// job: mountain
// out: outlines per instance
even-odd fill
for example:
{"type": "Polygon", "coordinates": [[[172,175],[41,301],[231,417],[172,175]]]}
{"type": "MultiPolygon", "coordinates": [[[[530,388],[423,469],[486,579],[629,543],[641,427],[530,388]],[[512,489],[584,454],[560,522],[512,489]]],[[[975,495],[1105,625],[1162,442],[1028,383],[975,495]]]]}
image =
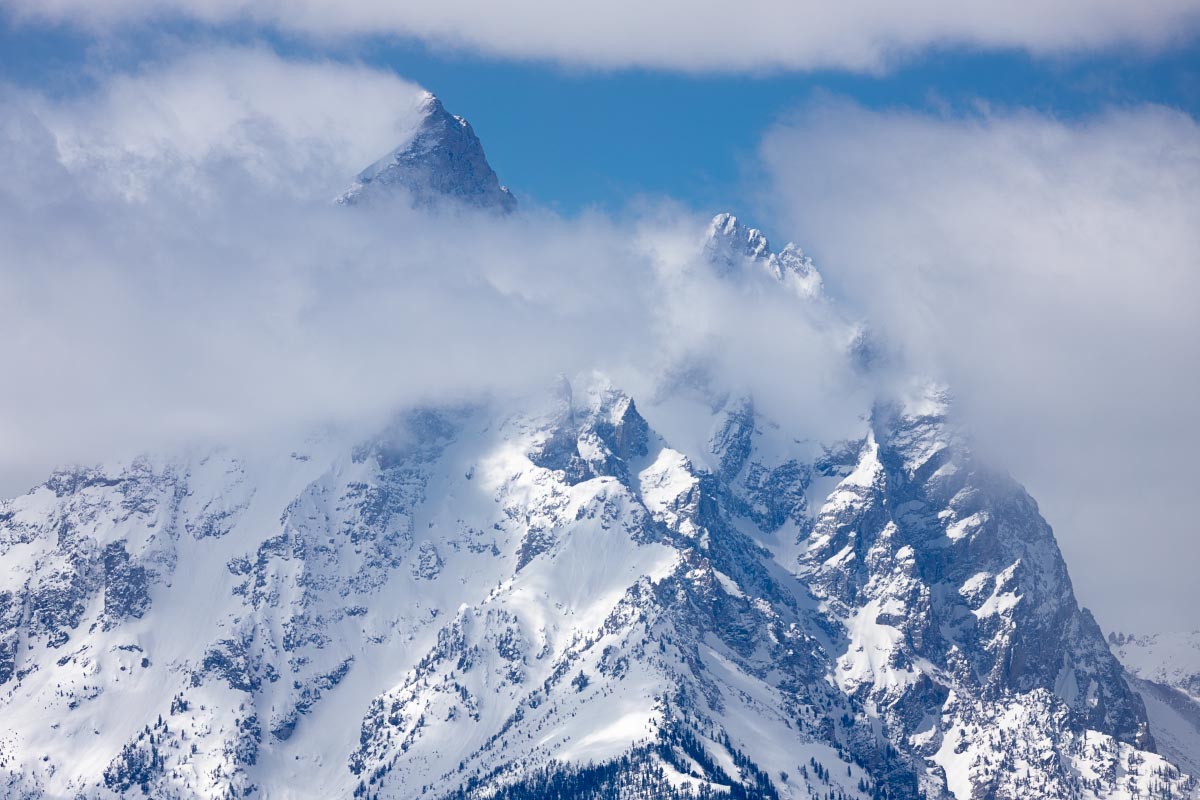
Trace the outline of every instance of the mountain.
{"type": "Polygon", "coordinates": [[[1200,631],[1189,633],[1170,633],[1143,635],[1112,633],[1108,638],[1115,652],[1130,673],[1141,679],[1153,681],[1179,690],[1193,700],[1200,702],[1200,631]]]}
{"type": "Polygon", "coordinates": [[[1200,774],[1200,632],[1141,635],[1114,633],[1109,635],[1109,641],[1126,670],[1130,685],[1142,697],[1161,752],[1192,774],[1200,774]]]}
{"type": "Polygon", "coordinates": [[[499,181],[487,160],[481,143],[465,118],[449,114],[436,96],[427,92],[419,102],[419,121],[411,139],[359,173],[352,185],[338,198],[338,202],[348,205],[362,204],[375,198],[391,196],[399,190],[407,192],[415,205],[428,207],[448,199],[470,206],[507,214],[516,209],[516,199],[499,181]]]}
{"type": "Polygon", "coordinates": [[[760,230],[743,225],[732,214],[724,213],[716,216],[710,224],[704,251],[709,261],[724,275],[737,274],[747,261],[777,280],[802,297],[816,297],[822,294],[822,278],[811,261],[796,244],[790,243],[778,253],[773,252],[769,241],[760,230]]]}
{"type": "MultiPolygon", "coordinates": [[[[945,390],[932,385],[908,398],[882,396],[863,408],[858,430],[838,442],[806,440],[747,396],[718,385],[700,363],[636,398],[598,373],[572,376],[539,393],[399,412],[382,431],[325,430],[297,439],[147,456],[126,463],[62,469],[28,494],[0,503],[0,782],[12,798],[212,797],[529,798],[1069,798],[1200,797],[1196,782],[1157,750],[1155,721],[1090,614],[1079,607],[1051,529],[1021,485],[978,458],[945,390]]],[[[696,269],[780,292],[800,315],[828,305],[816,267],[792,244],[775,253],[761,233],[724,214],[696,242],[696,269]]],[[[436,202],[482,203],[440,135],[416,136],[361,184],[362,192],[451,186],[436,202]]],[[[861,332],[846,324],[844,357],[866,369],[861,332]]],[[[431,103],[431,130],[445,131],[445,113],[431,103]]]]}

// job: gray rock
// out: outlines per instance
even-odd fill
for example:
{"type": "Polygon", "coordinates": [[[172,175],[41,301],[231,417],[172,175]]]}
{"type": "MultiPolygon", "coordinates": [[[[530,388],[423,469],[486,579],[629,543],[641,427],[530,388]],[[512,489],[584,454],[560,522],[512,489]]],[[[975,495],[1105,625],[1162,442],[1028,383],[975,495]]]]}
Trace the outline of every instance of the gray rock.
{"type": "Polygon", "coordinates": [[[428,93],[421,108],[422,118],[415,136],[409,141],[362,171],[349,189],[337,201],[346,205],[357,205],[394,194],[399,190],[408,193],[416,206],[429,207],[451,200],[470,206],[506,214],[516,210],[516,199],[499,181],[487,160],[481,143],[466,119],[448,113],[434,95],[428,93]]]}

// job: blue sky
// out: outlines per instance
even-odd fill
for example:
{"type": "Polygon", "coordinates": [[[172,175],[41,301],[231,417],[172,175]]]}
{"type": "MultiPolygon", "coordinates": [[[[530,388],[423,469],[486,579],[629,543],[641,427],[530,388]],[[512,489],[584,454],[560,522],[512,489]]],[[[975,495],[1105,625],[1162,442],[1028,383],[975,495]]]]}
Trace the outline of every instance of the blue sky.
{"type": "Polygon", "coordinates": [[[1154,102],[1181,108],[1195,115],[1200,109],[1200,53],[1192,49],[1154,58],[1134,56],[1040,61],[1019,53],[982,55],[959,52],[925,56],[891,74],[879,76],[838,73],[727,76],[675,74],[637,70],[603,72],[555,69],[542,64],[515,64],[434,54],[419,46],[399,47],[392,45],[361,54],[369,62],[387,66],[437,92],[451,109],[468,116],[485,142],[494,166],[514,190],[568,211],[593,203],[615,208],[637,193],[665,194],[705,210],[735,209],[753,213],[753,190],[745,191],[744,182],[755,180],[755,150],[764,131],[777,120],[816,97],[829,94],[850,98],[870,108],[909,107],[969,115],[980,101],[999,107],[1030,107],[1068,117],[1088,113],[1111,104],[1154,102]]]}
{"type": "Polygon", "coordinates": [[[817,98],[845,97],[873,110],[908,108],[947,116],[976,115],[983,107],[995,110],[1031,109],[1068,120],[1116,107],[1155,103],[1200,116],[1200,47],[1186,41],[1163,49],[1113,48],[1066,55],[1034,56],[1020,49],[929,48],[879,72],[772,70],[737,73],[575,66],[539,59],[512,59],[478,54],[462,47],[429,46],[413,38],[377,36],[323,44],[271,30],[234,25],[211,27],[176,21],[97,36],[65,26],[18,23],[7,17],[0,27],[0,72],[7,81],[63,95],[88,89],[95,75],[206,42],[265,43],[285,57],[330,57],[388,69],[437,93],[451,111],[467,117],[477,130],[499,175],[517,194],[570,215],[592,205],[614,212],[638,195],[667,196],[703,212],[730,209],[750,216],[760,212],[756,150],[766,129],[817,98]]]}
{"type": "Polygon", "coordinates": [[[637,192],[664,193],[703,206],[745,200],[736,196],[739,179],[752,165],[754,151],[765,128],[818,94],[832,93],[874,108],[901,106],[969,113],[980,100],[1002,107],[1031,107],[1067,116],[1085,114],[1110,103],[1151,102],[1168,104],[1195,113],[1200,109],[1200,54],[1193,50],[1155,59],[1110,57],[1057,62],[1035,61],[1022,54],[982,55],[951,53],[929,56],[886,76],[867,76],[828,72],[814,75],[724,76],[648,73],[641,70],[601,73],[548,69],[542,65],[517,65],[433,55],[419,48],[382,47],[366,59],[390,67],[439,93],[450,107],[469,115],[488,145],[497,167],[515,187],[570,209],[589,202],[613,203],[637,192]]]}

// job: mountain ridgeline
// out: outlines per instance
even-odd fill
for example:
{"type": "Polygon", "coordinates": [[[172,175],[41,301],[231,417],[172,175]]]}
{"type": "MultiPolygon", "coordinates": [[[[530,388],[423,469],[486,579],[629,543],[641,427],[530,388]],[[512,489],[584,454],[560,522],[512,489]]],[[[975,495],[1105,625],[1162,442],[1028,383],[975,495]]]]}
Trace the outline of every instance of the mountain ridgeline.
{"type": "MultiPolygon", "coordinates": [[[[681,378],[647,397],[634,397],[602,376],[587,375],[520,399],[405,410],[371,437],[325,430],[284,447],[153,454],[122,464],[62,469],[27,494],[0,503],[0,791],[5,798],[370,798],[480,800],[749,798],[753,799],[1199,798],[1191,740],[1172,729],[1160,756],[1154,715],[1128,675],[1090,614],[1079,606],[1051,529],[1020,484],[978,459],[944,392],[932,387],[912,401],[879,398],[845,441],[798,441],[747,397],[681,378]]],[[[396,191],[418,207],[452,202],[505,215],[516,211],[469,125],[429,97],[414,137],[364,172],[340,201],[352,207],[396,191]]],[[[721,214],[696,249],[721,280],[767,280],[797,306],[827,302],[815,265],[793,244],[776,253],[761,233],[721,214]]],[[[846,358],[861,358],[863,338],[848,330],[846,358]]]]}

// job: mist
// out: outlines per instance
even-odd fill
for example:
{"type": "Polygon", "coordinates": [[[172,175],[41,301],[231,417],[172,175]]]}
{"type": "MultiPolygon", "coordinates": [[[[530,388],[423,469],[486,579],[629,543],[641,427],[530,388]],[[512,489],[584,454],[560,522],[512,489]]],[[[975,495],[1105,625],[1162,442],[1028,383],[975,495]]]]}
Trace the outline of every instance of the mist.
{"type": "Polygon", "coordinates": [[[802,303],[772,283],[721,280],[701,257],[708,218],[665,200],[640,202],[621,215],[562,217],[522,198],[523,210],[509,218],[460,208],[412,209],[404,197],[351,209],[331,201],[357,171],[411,135],[422,90],[387,73],[334,62],[286,60],[264,48],[181,54],[172,60],[109,76],[87,95],[60,99],[8,89],[0,106],[0,163],[8,178],[0,193],[4,391],[0,398],[0,472],[7,495],[27,490],[57,464],[111,460],[145,451],[380,418],[413,404],[475,401],[545,389],[560,375],[602,370],[630,391],[648,394],[678,364],[699,364],[723,390],[753,393],[813,439],[838,438],[858,423],[868,395],[843,356],[853,324],[828,304],[802,303]]]}

